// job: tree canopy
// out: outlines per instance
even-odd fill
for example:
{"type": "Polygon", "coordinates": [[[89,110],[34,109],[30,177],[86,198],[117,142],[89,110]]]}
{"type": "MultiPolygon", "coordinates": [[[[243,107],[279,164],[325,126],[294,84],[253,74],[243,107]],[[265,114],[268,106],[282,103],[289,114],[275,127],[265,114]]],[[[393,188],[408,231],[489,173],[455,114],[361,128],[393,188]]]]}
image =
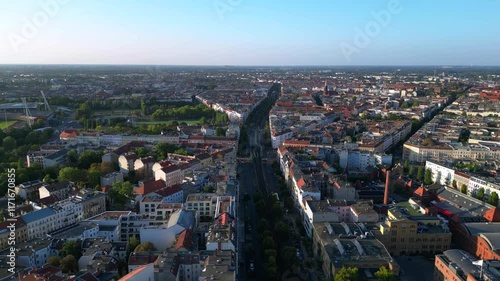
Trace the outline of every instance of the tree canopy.
{"type": "Polygon", "coordinates": [[[352,267],[343,267],[336,273],[334,277],[334,281],[358,281],[360,280],[358,270],[358,268],[352,267]]]}
{"type": "Polygon", "coordinates": [[[485,189],[481,187],[481,188],[478,189],[476,195],[477,199],[482,200],[483,200],[485,193],[485,189]]]}
{"type": "Polygon", "coordinates": [[[489,197],[489,204],[490,204],[496,207],[497,205],[498,207],[499,197],[499,196],[497,192],[492,192],[489,197]]]}
{"type": "Polygon", "coordinates": [[[376,272],[375,273],[375,277],[376,277],[378,281],[396,281],[396,279],[393,273],[389,269],[384,266],[383,266],[376,272]]]}
{"type": "Polygon", "coordinates": [[[149,251],[155,251],[157,250],[153,243],[152,243],[148,241],[140,244],[134,249],[134,252],[138,252],[149,251]]]}
{"type": "Polygon", "coordinates": [[[112,187],[110,191],[110,197],[111,199],[114,203],[123,205],[127,203],[127,199],[128,200],[132,197],[133,191],[133,187],[131,183],[127,181],[125,182],[115,182],[112,186],[112,187]]]}
{"type": "Polygon", "coordinates": [[[87,176],[87,172],[85,170],[81,170],[75,167],[63,167],[59,172],[58,179],[62,181],[66,180],[68,181],[77,182],[81,182],[85,181],[87,176]]]}

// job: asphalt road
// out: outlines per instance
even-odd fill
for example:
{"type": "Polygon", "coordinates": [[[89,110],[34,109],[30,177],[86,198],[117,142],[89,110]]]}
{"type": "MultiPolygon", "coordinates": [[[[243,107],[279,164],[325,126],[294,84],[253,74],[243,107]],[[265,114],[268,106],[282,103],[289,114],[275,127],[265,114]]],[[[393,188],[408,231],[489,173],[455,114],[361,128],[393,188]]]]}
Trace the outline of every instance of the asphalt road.
{"type": "MultiPolygon", "coordinates": [[[[255,260],[254,264],[255,268],[254,272],[256,276],[247,279],[250,280],[265,280],[264,273],[264,265],[259,257],[261,256],[261,246],[259,242],[258,235],[257,215],[253,201],[253,197],[255,193],[259,192],[257,185],[255,172],[253,163],[239,163],[238,166],[240,185],[240,214],[246,214],[242,217],[249,216],[252,231],[249,234],[247,226],[245,226],[245,236],[250,235],[252,246],[255,252],[255,260]],[[249,194],[250,200],[244,202],[243,197],[245,194],[249,194]]],[[[245,270],[248,271],[249,263],[249,257],[245,255],[245,270]]],[[[237,280],[247,280],[242,273],[240,276],[242,277],[237,280]]],[[[248,246],[245,242],[242,246],[246,250],[248,246]]]]}
{"type": "Polygon", "coordinates": [[[414,256],[410,257],[404,256],[395,257],[397,262],[400,266],[402,275],[400,277],[400,281],[433,281],[434,266],[434,262],[420,256],[414,256]]]}

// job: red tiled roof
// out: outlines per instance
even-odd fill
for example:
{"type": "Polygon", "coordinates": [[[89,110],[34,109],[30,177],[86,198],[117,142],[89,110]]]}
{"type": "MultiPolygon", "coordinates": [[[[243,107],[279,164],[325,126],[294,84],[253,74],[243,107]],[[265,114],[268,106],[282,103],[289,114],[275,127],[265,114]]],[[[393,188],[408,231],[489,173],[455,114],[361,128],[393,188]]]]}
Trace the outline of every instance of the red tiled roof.
{"type": "Polygon", "coordinates": [[[472,176],[467,175],[467,174],[456,171],[455,170],[455,174],[465,178],[469,178],[468,179],[472,176]]]}
{"type": "Polygon", "coordinates": [[[137,159],[137,155],[134,153],[131,153],[123,155],[127,160],[133,160],[137,159]]]}
{"type": "MultiPolygon", "coordinates": [[[[22,217],[17,217],[13,219],[17,220],[14,222],[16,226],[16,228],[19,228],[25,225],[25,223],[22,217]]],[[[13,222],[7,221],[3,221],[5,222],[0,222],[0,229],[7,229],[7,227],[13,222]]]]}
{"type": "Polygon", "coordinates": [[[224,211],[217,219],[219,224],[222,225],[226,225],[231,223],[233,219],[229,213],[225,212],[224,211]]]}
{"type": "Polygon", "coordinates": [[[285,140],[284,143],[285,146],[292,145],[302,145],[306,146],[310,144],[310,141],[304,140],[305,141],[297,140],[285,140]]]}
{"type": "Polygon", "coordinates": [[[110,191],[112,187],[113,186],[107,185],[101,187],[101,191],[106,193],[110,191]]]}
{"type": "Polygon", "coordinates": [[[305,180],[302,178],[297,182],[297,186],[300,188],[302,188],[305,184],[305,180]]]}
{"type": "Polygon", "coordinates": [[[417,188],[414,192],[414,194],[419,196],[422,197],[423,197],[426,192],[425,188],[421,186],[422,187],[417,188]]]}
{"type": "Polygon", "coordinates": [[[141,160],[143,164],[152,163],[156,162],[155,161],[155,159],[153,157],[149,156],[147,157],[146,157],[138,159],[139,160],[141,160]]]}
{"type": "Polygon", "coordinates": [[[154,192],[158,194],[159,195],[165,197],[170,196],[179,192],[183,190],[182,189],[180,185],[174,185],[172,186],[163,188],[154,192]]]}
{"type": "Polygon", "coordinates": [[[192,234],[190,230],[189,229],[185,229],[185,230],[181,232],[176,243],[175,248],[177,250],[183,247],[186,249],[190,249],[192,242],[192,234]]]}
{"type": "Polygon", "coordinates": [[[180,168],[179,166],[174,164],[175,165],[172,165],[165,167],[161,169],[163,172],[167,174],[181,169],[180,168]]]}
{"type": "Polygon", "coordinates": [[[166,187],[166,183],[161,178],[160,180],[150,181],[145,183],[138,188],[134,191],[135,194],[139,194],[143,195],[148,194],[152,192],[155,192],[161,189],[166,187]]]}
{"type": "Polygon", "coordinates": [[[60,133],[60,138],[73,138],[77,137],[77,131],[75,130],[67,129],[69,130],[65,130],[60,133]]]}
{"type": "Polygon", "coordinates": [[[45,204],[43,205],[48,205],[56,203],[56,202],[60,200],[54,195],[51,195],[40,199],[40,203],[45,204]]]}

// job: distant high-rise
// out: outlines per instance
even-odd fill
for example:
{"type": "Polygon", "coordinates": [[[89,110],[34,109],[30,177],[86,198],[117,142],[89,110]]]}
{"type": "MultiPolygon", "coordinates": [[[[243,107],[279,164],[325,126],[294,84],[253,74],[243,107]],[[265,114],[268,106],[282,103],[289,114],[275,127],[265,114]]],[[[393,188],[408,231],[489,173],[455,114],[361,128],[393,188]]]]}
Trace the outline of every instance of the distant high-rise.
{"type": "Polygon", "coordinates": [[[325,96],[328,95],[328,87],[327,82],[325,79],[324,93],[325,96]]]}

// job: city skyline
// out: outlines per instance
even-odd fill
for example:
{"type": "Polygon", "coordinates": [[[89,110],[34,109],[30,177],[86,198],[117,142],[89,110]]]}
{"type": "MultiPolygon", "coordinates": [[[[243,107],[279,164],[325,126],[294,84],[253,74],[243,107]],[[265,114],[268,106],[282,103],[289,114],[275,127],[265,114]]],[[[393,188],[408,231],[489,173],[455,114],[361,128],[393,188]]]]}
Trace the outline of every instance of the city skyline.
{"type": "Polygon", "coordinates": [[[131,1],[112,2],[48,0],[44,1],[15,3],[0,0],[4,9],[0,13],[5,23],[0,29],[0,64],[38,64],[175,65],[310,66],[364,66],[377,65],[408,66],[431,65],[500,66],[500,59],[496,55],[500,41],[498,37],[491,36],[500,22],[495,13],[500,6],[498,1],[485,1],[478,5],[470,1],[441,1],[435,4],[428,1],[403,1],[389,0],[368,2],[318,1],[312,5],[304,1],[290,1],[286,6],[280,3],[248,0],[180,1],[138,3],[131,1]]]}

